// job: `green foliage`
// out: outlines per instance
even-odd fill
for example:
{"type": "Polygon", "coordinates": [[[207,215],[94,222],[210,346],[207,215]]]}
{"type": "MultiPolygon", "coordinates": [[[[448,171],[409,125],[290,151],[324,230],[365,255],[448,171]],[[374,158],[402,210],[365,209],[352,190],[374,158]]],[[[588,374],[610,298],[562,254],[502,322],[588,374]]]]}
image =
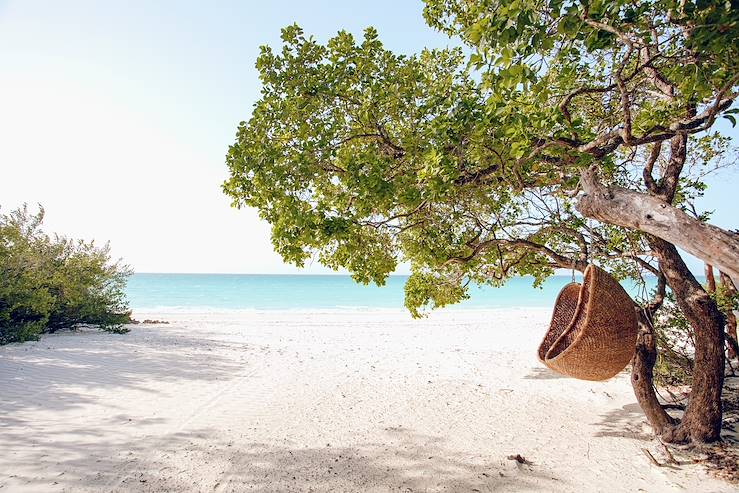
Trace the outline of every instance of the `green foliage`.
{"type": "Polygon", "coordinates": [[[430,25],[452,36],[458,36],[475,51],[473,58],[479,68],[484,68],[490,85],[502,84],[529,94],[540,91],[528,91],[529,84],[554,83],[553,90],[577,82],[601,82],[610,79],[612,66],[627,54],[623,40],[626,34],[637,41],[637,47],[652,44],[655,35],[660,39],[662,54],[651,62],[668,80],[677,81],[682,98],[677,104],[709,97],[735,75],[739,57],[739,5],[733,0],[708,1],[658,0],[635,2],[629,0],[572,2],[560,0],[471,1],[449,0],[426,0],[424,15],[430,25]]]}
{"type": "Polygon", "coordinates": [[[124,293],[125,282],[131,271],[126,266],[111,262],[108,246],[98,247],[91,243],[72,240],[58,236],[50,237],[41,230],[44,210],[32,215],[25,206],[8,214],[0,215],[0,344],[37,339],[41,333],[83,325],[96,326],[104,330],[118,332],[125,331],[121,325],[130,320],[124,293]]]}
{"type": "MultiPolygon", "coordinates": [[[[694,330],[680,309],[678,308],[673,294],[668,291],[665,301],[655,317],[654,327],[659,349],[657,360],[654,371],[655,381],[660,385],[690,385],[692,381],[694,362],[694,330]]],[[[715,292],[709,294],[716,302],[720,311],[725,315],[739,308],[739,293],[734,292],[723,284],[718,283],[715,292]]]]}
{"type": "Polygon", "coordinates": [[[694,362],[694,340],[693,329],[676,303],[672,293],[668,293],[662,306],[655,317],[654,329],[659,349],[654,370],[654,379],[656,384],[661,386],[678,385],[690,385],[692,381],[694,362]]]}
{"type": "Polygon", "coordinates": [[[423,314],[419,311],[420,307],[428,306],[432,308],[440,308],[450,304],[456,303],[469,297],[466,291],[466,286],[461,286],[442,277],[429,272],[415,272],[409,278],[405,286],[406,298],[405,304],[409,311],[413,317],[419,317],[423,314]]]}
{"type": "Polygon", "coordinates": [[[739,310],[739,293],[728,287],[722,283],[718,283],[716,290],[712,295],[716,302],[719,309],[722,313],[727,314],[732,311],[739,310]]]}
{"type": "MultiPolygon", "coordinates": [[[[262,98],[255,106],[250,120],[239,125],[237,140],[226,157],[232,175],[223,190],[234,199],[234,206],[254,206],[271,225],[275,251],[299,266],[315,254],[324,265],[347,268],[357,281],[382,284],[402,258],[416,266],[406,289],[406,304],[416,316],[421,305],[441,306],[463,299],[469,282],[500,284],[508,275],[532,274],[540,281],[553,270],[545,255],[527,248],[528,244],[512,241],[460,262],[496,234],[506,239],[521,215],[539,214],[522,191],[511,191],[511,184],[537,179],[545,184],[549,170],[497,168],[504,154],[516,153],[516,141],[501,133],[499,145],[490,149],[491,136],[499,131],[484,115],[484,97],[479,88],[461,69],[464,55],[458,50],[425,51],[414,57],[396,56],[384,49],[371,28],[359,44],[349,33],[341,33],[323,46],[305,36],[296,25],[283,30],[284,47],[278,55],[265,46],[257,63],[263,82],[262,98]],[[462,183],[493,170],[499,173],[489,190],[462,183]],[[483,234],[481,220],[497,228],[483,234]]],[[[554,228],[537,236],[565,245],[574,238],[554,228]]],[[[576,221],[571,206],[557,221],[561,224],[576,221]]]]}
{"type": "MultiPolygon", "coordinates": [[[[241,122],[226,160],[231,175],[222,188],[236,207],[253,206],[271,225],[274,248],[285,260],[301,266],[312,257],[333,268],[347,268],[357,281],[381,284],[401,260],[411,263],[413,273],[406,287],[406,306],[417,317],[423,307],[443,306],[465,298],[469,284],[500,284],[513,275],[531,275],[537,284],[557,269],[594,261],[622,277],[638,277],[647,250],[642,234],[586,219],[573,207],[580,174],[585,167],[598,166],[604,181],[642,190],[642,170],[627,164],[645,155],[644,147],[685,119],[686,106],[699,113],[737,77],[737,11],[727,2],[572,2],[535,0],[497,1],[427,0],[424,14],[429,24],[468,44],[468,53],[460,49],[426,50],[410,57],[386,51],[372,27],[359,40],[343,30],[322,45],[296,25],[283,28],[281,50],[263,47],[256,64],[264,88],[248,121],[241,122]],[[673,97],[657,97],[649,65],[674,84],[673,97]],[[625,43],[651,43],[655,34],[660,43],[659,57],[627,47],[625,43]],[[627,120],[632,134],[623,136],[627,120]]],[[[699,173],[681,182],[677,205],[685,207],[703,191],[699,173]]],[[[714,145],[699,142],[710,160],[714,145]]]]}

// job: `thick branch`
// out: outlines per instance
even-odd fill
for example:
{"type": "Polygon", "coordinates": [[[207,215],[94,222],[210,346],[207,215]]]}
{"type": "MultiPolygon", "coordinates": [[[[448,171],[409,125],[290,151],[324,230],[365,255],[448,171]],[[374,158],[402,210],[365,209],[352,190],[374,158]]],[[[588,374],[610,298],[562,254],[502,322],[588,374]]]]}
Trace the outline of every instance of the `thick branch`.
{"type": "Polygon", "coordinates": [[[559,254],[546,246],[527,240],[510,240],[508,244],[524,246],[540,252],[548,256],[557,267],[562,268],[571,268],[583,273],[588,264],[586,261],[567,257],[559,254]]]}
{"type": "Polygon", "coordinates": [[[705,130],[713,124],[719,113],[729,108],[735,102],[733,93],[728,99],[718,99],[701,113],[691,117],[672,122],[668,127],[656,126],[646,131],[639,137],[631,137],[630,142],[625,142],[621,129],[610,130],[589,142],[569,141],[562,139],[555,139],[559,143],[573,148],[581,152],[590,154],[596,157],[602,157],[614,151],[621,145],[625,144],[631,147],[668,140],[681,133],[694,134],[705,130]]]}
{"type": "Polygon", "coordinates": [[[704,223],[692,217],[680,210],[653,196],[617,187],[606,187],[599,182],[595,168],[590,168],[581,174],[581,186],[584,192],[576,206],[577,210],[585,216],[607,223],[645,232],[679,246],[689,253],[719,268],[734,278],[739,278],[739,236],[715,226],[704,223]]]}
{"type": "Polygon", "coordinates": [[[661,152],[662,143],[655,143],[650,151],[650,155],[647,161],[643,171],[643,178],[646,186],[649,191],[655,193],[658,191],[658,187],[653,177],[653,171],[654,165],[659,157],[661,152]]]}
{"type": "Polygon", "coordinates": [[[680,176],[687,158],[687,149],[688,137],[686,133],[681,133],[672,138],[670,142],[670,157],[662,177],[662,182],[658,189],[658,196],[667,203],[672,203],[679,183],[680,176]]]}
{"type": "MultiPolygon", "coordinates": [[[[668,100],[672,100],[675,93],[675,86],[653,66],[647,63],[645,71],[652,81],[655,87],[659,90],[661,95],[668,100]]],[[[659,35],[657,30],[652,24],[650,31],[652,44],[647,44],[641,48],[640,55],[642,60],[650,60],[656,53],[656,57],[660,55],[659,42],[659,35]]]]}
{"type": "Polygon", "coordinates": [[[504,245],[514,247],[518,246],[539,252],[549,257],[554,267],[570,269],[575,269],[583,273],[588,264],[587,261],[568,257],[560,254],[545,245],[526,239],[489,239],[481,242],[475,245],[469,255],[462,257],[452,257],[445,263],[452,263],[463,264],[470,261],[489,248],[496,246],[504,245]]]}

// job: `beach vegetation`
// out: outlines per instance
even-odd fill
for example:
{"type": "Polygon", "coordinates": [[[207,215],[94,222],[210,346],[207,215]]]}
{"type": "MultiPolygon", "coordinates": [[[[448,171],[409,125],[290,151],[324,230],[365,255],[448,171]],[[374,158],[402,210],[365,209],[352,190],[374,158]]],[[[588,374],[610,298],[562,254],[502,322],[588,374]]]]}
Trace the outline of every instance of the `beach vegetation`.
{"type": "MultiPolygon", "coordinates": [[[[693,327],[677,305],[673,293],[668,292],[662,305],[653,318],[654,330],[660,350],[657,355],[657,361],[655,367],[655,382],[661,386],[679,386],[691,384],[694,366],[695,342],[695,333],[693,327]]],[[[731,359],[736,357],[737,349],[735,312],[739,307],[739,295],[731,279],[724,275],[719,283],[715,282],[712,275],[708,275],[705,287],[711,298],[715,300],[721,312],[726,319],[726,331],[727,353],[729,357],[728,366],[732,365],[731,359]]],[[[707,273],[711,274],[711,267],[707,266],[707,273]]],[[[736,368],[730,367],[733,373],[736,368]]]]}
{"type": "Polygon", "coordinates": [[[726,319],[715,300],[688,269],[677,246],[719,268],[727,277],[739,278],[739,235],[710,224],[710,214],[697,210],[695,200],[707,192],[705,176],[734,163],[731,141],[715,124],[734,125],[738,111],[734,104],[739,83],[739,9],[729,1],[565,2],[559,0],[495,1],[427,0],[424,15],[428,24],[462,47],[424,50],[414,55],[396,54],[384,48],[375,29],[368,28],[360,40],[344,30],[322,44],[294,24],[283,29],[281,50],[263,46],[257,61],[263,91],[248,120],[241,123],[226,157],[230,175],[222,187],[236,207],[255,207],[271,225],[274,249],[286,260],[301,266],[313,258],[330,267],[347,269],[357,282],[381,284],[400,262],[410,263],[412,274],[406,285],[406,305],[413,315],[465,299],[472,284],[500,285],[512,276],[532,276],[536,286],[558,269],[583,271],[589,263],[597,263],[619,279],[656,276],[658,289],[637,299],[640,332],[631,375],[635,393],[655,431],[667,442],[712,441],[720,438],[726,319]],[[653,374],[659,348],[653,324],[669,290],[694,339],[691,395],[681,421],[666,413],[653,390],[653,374]]]}
{"type": "Polygon", "coordinates": [[[123,332],[130,317],[124,291],[126,281],[131,272],[127,266],[111,260],[109,246],[47,234],[42,229],[44,214],[43,207],[33,214],[25,205],[6,214],[0,214],[0,344],[38,339],[41,334],[84,325],[114,332],[123,332]]]}

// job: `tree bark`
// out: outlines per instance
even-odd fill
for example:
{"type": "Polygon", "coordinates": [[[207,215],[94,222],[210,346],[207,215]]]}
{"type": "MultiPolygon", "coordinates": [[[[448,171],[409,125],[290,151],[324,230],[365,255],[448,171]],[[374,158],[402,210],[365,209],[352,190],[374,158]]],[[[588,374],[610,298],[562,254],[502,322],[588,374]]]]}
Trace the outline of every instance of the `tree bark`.
{"type": "Polygon", "coordinates": [[[713,267],[711,264],[705,263],[704,272],[705,270],[706,284],[706,289],[709,294],[716,292],[716,284],[713,267]]]}
{"type": "Polygon", "coordinates": [[[577,210],[585,216],[604,222],[645,232],[682,248],[686,251],[710,264],[715,265],[735,279],[739,279],[739,235],[702,222],[654,196],[617,187],[606,187],[598,181],[596,169],[592,168],[582,171],[580,183],[584,193],[580,198],[576,206],[577,210]]]}
{"type": "Polygon", "coordinates": [[[695,353],[693,383],[687,407],[680,424],[663,434],[663,440],[674,442],[711,442],[720,439],[722,416],[722,405],[721,398],[724,376],[724,319],[715,302],[707,293],[689,270],[673,245],[659,238],[650,237],[649,242],[653,252],[657,255],[662,270],[681,310],[693,328],[695,336],[695,353]]]}
{"type": "MultiPolygon", "coordinates": [[[[736,358],[738,355],[736,346],[737,340],[737,320],[733,310],[730,308],[726,314],[727,320],[726,327],[727,339],[732,342],[729,344],[728,357],[731,358],[736,358]]],[[[724,289],[729,296],[734,296],[736,293],[736,288],[732,280],[724,272],[720,271],[720,277],[721,283],[724,289]]]]}
{"type": "Polygon", "coordinates": [[[636,350],[632,363],[631,381],[634,392],[638,402],[654,431],[659,436],[672,433],[677,421],[667,414],[655,394],[653,379],[653,370],[657,357],[657,352],[655,339],[648,316],[643,310],[637,307],[639,327],[636,350]]]}

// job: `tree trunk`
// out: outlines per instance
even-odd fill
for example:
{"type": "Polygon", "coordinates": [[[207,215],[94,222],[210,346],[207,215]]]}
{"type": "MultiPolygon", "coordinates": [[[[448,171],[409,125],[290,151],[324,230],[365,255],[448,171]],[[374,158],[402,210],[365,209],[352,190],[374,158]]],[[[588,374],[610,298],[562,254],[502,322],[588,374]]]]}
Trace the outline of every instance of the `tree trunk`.
{"type": "Polygon", "coordinates": [[[657,356],[655,339],[648,316],[643,310],[637,308],[639,325],[636,350],[632,363],[631,383],[638,402],[645,414],[656,435],[671,434],[677,421],[667,414],[656,396],[653,381],[653,370],[657,356]]]}
{"type": "MultiPolygon", "coordinates": [[[[736,358],[738,355],[736,346],[737,340],[737,320],[733,310],[730,307],[726,315],[727,319],[726,328],[727,338],[730,342],[728,353],[729,358],[736,358]]],[[[736,287],[730,278],[724,272],[720,271],[720,279],[725,291],[728,295],[733,296],[736,294],[736,287]]]]}
{"type": "Polygon", "coordinates": [[[704,272],[705,270],[706,284],[706,291],[711,294],[716,292],[716,284],[713,267],[711,264],[705,263],[704,272]]]}
{"type": "Polygon", "coordinates": [[[720,439],[722,416],[721,394],[724,376],[724,319],[715,302],[711,299],[686,266],[674,245],[658,238],[649,238],[650,246],[659,259],[660,267],[663,272],[681,310],[693,328],[695,336],[695,356],[692,388],[685,413],[679,425],[662,436],[666,441],[677,442],[710,442],[720,439]]]}
{"type": "Polygon", "coordinates": [[[576,206],[577,210],[585,216],[611,224],[638,230],[655,236],[682,248],[688,252],[710,264],[715,265],[735,279],[739,279],[739,235],[702,222],[654,196],[617,187],[607,187],[599,182],[596,170],[592,168],[582,172],[580,183],[584,192],[576,206]]]}

